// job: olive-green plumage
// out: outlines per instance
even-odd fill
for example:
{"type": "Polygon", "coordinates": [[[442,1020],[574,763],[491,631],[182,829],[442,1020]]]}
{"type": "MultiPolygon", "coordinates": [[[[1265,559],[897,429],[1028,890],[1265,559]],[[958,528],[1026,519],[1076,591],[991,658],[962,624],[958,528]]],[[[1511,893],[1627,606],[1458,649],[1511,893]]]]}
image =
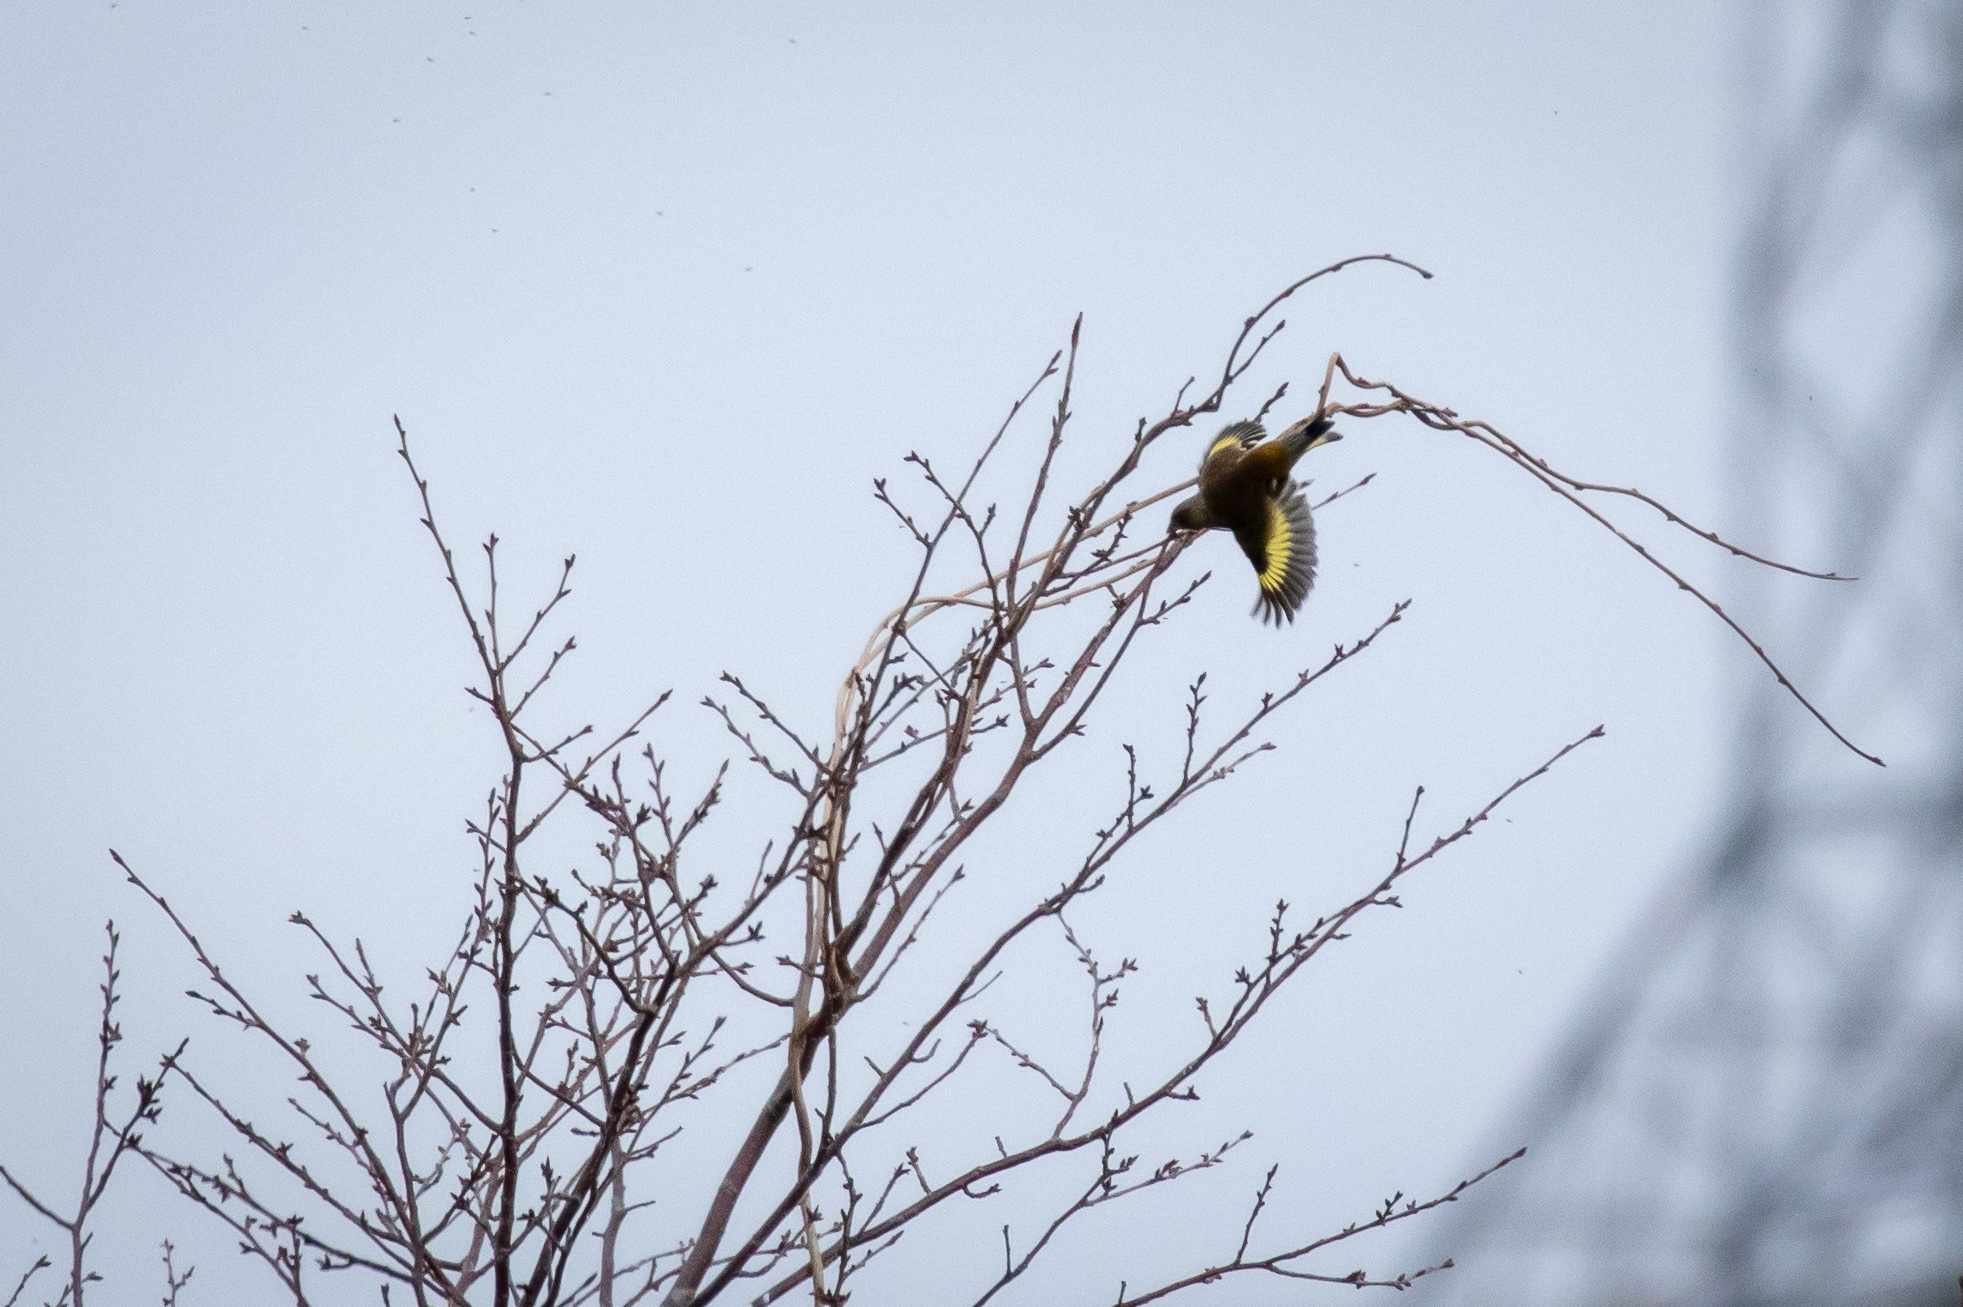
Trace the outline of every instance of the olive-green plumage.
{"type": "Polygon", "coordinates": [[[1309,506],[1292,477],[1292,467],[1308,450],[1341,438],[1325,417],[1313,416],[1298,422],[1270,441],[1258,421],[1229,423],[1210,444],[1200,464],[1199,493],[1178,505],[1171,517],[1171,530],[1229,529],[1255,568],[1261,589],[1254,610],[1266,622],[1292,621],[1313,584],[1316,563],[1315,530],[1309,506]]]}

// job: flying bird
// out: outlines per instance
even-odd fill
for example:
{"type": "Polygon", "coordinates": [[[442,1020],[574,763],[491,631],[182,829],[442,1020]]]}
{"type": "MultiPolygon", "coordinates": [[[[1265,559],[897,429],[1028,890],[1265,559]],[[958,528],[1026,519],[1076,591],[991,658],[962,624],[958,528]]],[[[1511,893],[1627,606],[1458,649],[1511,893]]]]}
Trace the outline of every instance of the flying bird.
{"type": "Polygon", "coordinates": [[[1312,414],[1269,441],[1259,421],[1237,421],[1226,426],[1206,449],[1199,468],[1199,493],[1175,507],[1169,529],[1200,531],[1217,528],[1230,530],[1255,569],[1261,589],[1253,611],[1266,623],[1292,622],[1313,584],[1316,561],[1315,530],[1310,508],[1291,475],[1294,464],[1309,450],[1341,438],[1328,419],[1312,414]]]}

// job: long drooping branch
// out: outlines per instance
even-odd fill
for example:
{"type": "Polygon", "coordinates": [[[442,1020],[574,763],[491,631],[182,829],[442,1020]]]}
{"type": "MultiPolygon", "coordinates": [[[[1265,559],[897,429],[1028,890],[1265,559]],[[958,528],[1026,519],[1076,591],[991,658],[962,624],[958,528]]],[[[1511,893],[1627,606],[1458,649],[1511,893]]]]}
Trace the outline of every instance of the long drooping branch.
{"type": "Polygon", "coordinates": [[[1651,508],[1673,526],[1754,564],[1817,580],[1843,582],[1857,579],[1828,571],[1810,570],[1762,556],[1735,544],[1708,529],[1697,526],[1667,506],[1639,489],[1589,482],[1561,472],[1490,423],[1461,417],[1453,410],[1422,400],[1387,382],[1369,380],[1354,373],[1339,354],[1331,354],[1320,391],[1319,411],[1368,418],[1394,413],[1407,413],[1431,429],[1457,432],[1501,454],[1587,516],[1718,617],[1773,674],[1778,684],[1844,747],[1868,762],[1885,767],[1883,759],[1858,747],[1803,694],[1761,644],[1715,600],[1581,497],[1590,493],[1627,498],[1651,508]],[[1391,401],[1329,404],[1331,384],[1338,373],[1358,391],[1388,393],[1391,401]]]}

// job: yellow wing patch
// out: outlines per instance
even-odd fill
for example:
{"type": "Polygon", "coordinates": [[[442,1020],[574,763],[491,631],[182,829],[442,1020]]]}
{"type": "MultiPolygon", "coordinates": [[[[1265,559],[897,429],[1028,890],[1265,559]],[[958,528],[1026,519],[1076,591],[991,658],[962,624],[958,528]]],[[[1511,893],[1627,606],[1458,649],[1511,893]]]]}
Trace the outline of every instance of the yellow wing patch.
{"type": "Polygon", "coordinates": [[[1271,593],[1279,593],[1288,574],[1290,561],[1294,552],[1294,533],[1291,525],[1278,502],[1270,501],[1268,526],[1265,541],[1266,565],[1258,577],[1261,588],[1271,593]]]}
{"type": "Polygon", "coordinates": [[[1238,436],[1223,433],[1210,444],[1202,458],[1202,465],[1220,451],[1231,448],[1238,448],[1242,442],[1238,436]]]}
{"type": "Polygon", "coordinates": [[[1208,446],[1201,460],[1201,468],[1218,453],[1224,450],[1252,448],[1265,438],[1265,430],[1257,421],[1243,420],[1228,424],[1208,446]]]}

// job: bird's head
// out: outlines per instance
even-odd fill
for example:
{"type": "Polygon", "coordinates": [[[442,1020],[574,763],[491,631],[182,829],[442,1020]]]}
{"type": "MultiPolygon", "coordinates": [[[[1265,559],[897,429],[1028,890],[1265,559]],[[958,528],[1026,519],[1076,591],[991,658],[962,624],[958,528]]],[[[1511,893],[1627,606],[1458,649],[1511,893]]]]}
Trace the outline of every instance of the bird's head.
{"type": "Polygon", "coordinates": [[[1213,525],[1201,496],[1194,496],[1179,504],[1172,513],[1168,532],[1205,530],[1213,525]]]}

